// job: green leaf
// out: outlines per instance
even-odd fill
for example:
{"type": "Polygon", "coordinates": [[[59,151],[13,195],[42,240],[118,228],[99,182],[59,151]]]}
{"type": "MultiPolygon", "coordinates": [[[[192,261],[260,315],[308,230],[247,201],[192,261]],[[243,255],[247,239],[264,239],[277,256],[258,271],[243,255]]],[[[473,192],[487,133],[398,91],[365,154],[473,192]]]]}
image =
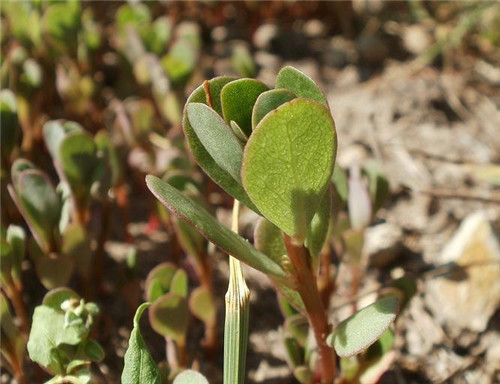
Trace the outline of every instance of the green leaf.
{"type": "Polygon", "coordinates": [[[9,167],[8,161],[18,141],[20,129],[19,129],[18,125],[17,104],[14,93],[8,89],[4,89],[0,91],[0,139],[2,162],[2,168],[5,166],[9,167]]]}
{"type": "Polygon", "coordinates": [[[186,272],[182,269],[178,269],[172,279],[170,288],[170,292],[178,294],[185,298],[187,298],[188,290],[188,278],[186,272]]]}
{"type": "Polygon", "coordinates": [[[7,229],[6,236],[6,240],[10,245],[12,252],[13,260],[11,273],[14,280],[21,282],[21,265],[25,255],[25,251],[26,233],[22,227],[11,224],[7,229]]]}
{"type": "Polygon", "coordinates": [[[181,247],[197,266],[200,266],[203,261],[202,258],[204,254],[204,249],[206,248],[207,244],[206,240],[192,227],[181,220],[177,220],[175,227],[176,234],[181,247]]]}
{"type": "Polygon", "coordinates": [[[189,308],[192,314],[206,324],[211,324],[215,323],[216,319],[216,308],[214,300],[212,294],[204,287],[200,286],[195,289],[191,294],[189,298],[189,308]]]}
{"type": "Polygon", "coordinates": [[[308,366],[298,366],[293,370],[293,374],[299,383],[304,384],[310,383],[313,380],[314,376],[313,371],[312,373],[308,366]]]}
{"type": "Polygon", "coordinates": [[[16,161],[12,168],[14,187],[10,194],[13,198],[40,246],[46,250],[53,241],[55,232],[57,231],[61,210],[61,201],[52,184],[46,175],[37,169],[29,169],[19,172],[14,169],[23,163],[16,161]]]}
{"type": "Polygon", "coordinates": [[[59,151],[60,155],[62,169],[77,203],[80,206],[85,206],[88,202],[92,185],[95,180],[96,172],[99,162],[97,156],[97,148],[95,143],[90,135],[83,133],[72,133],[63,139],[60,145],[59,151]]]}
{"type": "Polygon", "coordinates": [[[45,12],[42,21],[44,31],[61,47],[65,47],[74,48],[76,45],[77,34],[80,27],[80,19],[81,9],[78,1],[69,1],[64,3],[56,3],[49,6],[45,12]]]}
{"type": "Polygon", "coordinates": [[[238,125],[235,121],[231,121],[230,124],[230,126],[234,135],[239,139],[241,143],[246,143],[248,139],[248,138],[241,128],[238,125]]]}
{"type": "Polygon", "coordinates": [[[377,341],[370,346],[365,352],[364,357],[365,362],[372,362],[376,361],[381,358],[387,353],[391,350],[394,344],[394,333],[389,327],[377,341]]]}
{"type": "Polygon", "coordinates": [[[187,81],[193,72],[195,70],[198,58],[198,52],[191,42],[183,39],[176,41],[171,47],[167,55],[163,57],[161,62],[162,66],[172,83],[176,86],[182,85],[187,82],[187,81]]]}
{"type": "Polygon", "coordinates": [[[298,342],[300,346],[304,347],[307,345],[307,341],[309,330],[309,325],[307,319],[303,315],[299,314],[295,314],[285,319],[285,328],[290,335],[298,342]]]}
{"type": "Polygon", "coordinates": [[[121,378],[122,384],[161,384],[159,369],[150,354],[140,331],[139,321],[145,309],[149,307],[151,303],[143,303],[138,308],[134,317],[134,326],[129,341],[129,345],[124,358],[124,367],[121,378]]]}
{"type": "Polygon", "coordinates": [[[97,342],[93,340],[88,340],[85,344],[83,348],[83,352],[86,358],[91,361],[96,362],[100,362],[104,359],[105,355],[105,352],[101,345],[97,342]]]}
{"type": "Polygon", "coordinates": [[[304,359],[303,356],[303,350],[294,338],[290,337],[285,337],[284,342],[287,355],[289,363],[293,368],[302,364],[304,359]]]}
{"type": "Polygon", "coordinates": [[[335,192],[334,196],[335,208],[334,212],[340,211],[343,208],[347,201],[348,195],[348,183],[346,174],[342,168],[337,164],[335,165],[331,180],[334,187],[335,192]]]}
{"type": "Polygon", "coordinates": [[[187,331],[189,316],[189,310],[186,298],[176,293],[167,293],[156,300],[151,307],[149,311],[149,317],[152,328],[159,334],[175,341],[180,345],[184,345],[187,331]]]}
{"type": "Polygon", "coordinates": [[[232,66],[238,74],[242,77],[254,77],[256,73],[256,66],[254,62],[251,54],[247,46],[241,45],[237,45],[232,49],[231,64],[232,66]]]}
{"type": "Polygon", "coordinates": [[[13,282],[11,272],[13,261],[13,256],[12,249],[9,243],[3,238],[0,241],[0,255],[1,261],[0,265],[1,269],[1,274],[0,281],[3,286],[11,286],[13,282]]]}
{"type": "Polygon", "coordinates": [[[242,174],[243,185],[246,191],[261,213],[283,231],[298,241],[304,242],[310,222],[317,209],[333,171],[337,145],[334,122],[327,108],[316,102],[304,99],[295,99],[285,104],[265,117],[256,128],[245,147],[242,174]]]}
{"type": "Polygon", "coordinates": [[[62,245],[61,250],[62,254],[74,260],[77,268],[81,273],[86,274],[89,270],[92,259],[92,254],[90,238],[86,228],[77,222],[69,224],[66,228],[62,236],[62,245]]]}
{"type": "Polygon", "coordinates": [[[72,299],[80,300],[80,296],[76,292],[71,289],[64,287],[60,288],[54,289],[46,293],[42,301],[42,305],[49,307],[57,311],[62,311],[61,306],[63,302],[67,300],[72,299]]]}
{"type": "Polygon", "coordinates": [[[51,120],[44,124],[43,129],[43,134],[45,143],[54,161],[60,161],[59,151],[59,147],[62,141],[68,134],[76,132],[82,132],[84,131],[83,127],[79,124],[71,121],[59,120],[51,120]]]}
{"type": "MultiPolygon", "coordinates": [[[[9,365],[12,366],[13,359],[19,362],[23,361],[25,353],[26,345],[25,337],[14,323],[9,303],[3,292],[0,292],[0,321],[2,340],[2,362],[7,370],[9,365]],[[4,345],[8,344],[12,345],[12,350],[8,352],[4,350],[4,345]]],[[[11,373],[15,373],[12,370],[11,373]]]]}
{"type": "Polygon", "coordinates": [[[359,375],[359,380],[360,384],[374,384],[379,382],[383,374],[388,371],[395,358],[395,352],[391,351],[394,341],[394,332],[389,328],[376,343],[369,347],[364,356],[362,370],[359,375]]]}
{"type": "Polygon", "coordinates": [[[36,307],[33,315],[32,324],[27,347],[30,359],[44,367],[53,374],[64,374],[63,362],[60,356],[56,350],[64,344],[71,345],[77,345],[82,341],[81,335],[75,327],[65,327],[64,313],[45,306],[36,307]]]}
{"type": "Polygon", "coordinates": [[[281,262],[283,255],[287,255],[286,247],[280,229],[265,218],[261,217],[256,224],[254,234],[254,244],[257,250],[258,250],[266,255],[281,266],[281,262]]]}
{"type": "Polygon", "coordinates": [[[149,9],[146,4],[140,3],[129,3],[131,4],[122,5],[116,13],[116,24],[120,30],[125,31],[128,26],[138,26],[148,24],[151,22],[151,17],[149,9]]]}
{"type": "Polygon", "coordinates": [[[386,330],[396,317],[399,309],[399,299],[390,296],[379,299],[374,303],[362,309],[338,325],[334,333],[330,334],[327,339],[327,344],[335,348],[337,354],[341,357],[348,357],[359,353],[374,343],[386,330]]]}
{"type": "Polygon", "coordinates": [[[301,98],[305,98],[313,100],[323,104],[328,107],[327,100],[321,91],[312,79],[300,71],[290,66],[286,66],[280,70],[277,76],[275,88],[277,89],[282,88],[288,89],[298,97],[301,98]]]}
{"type": "Polygon", "coordinates": [[[253,79],[240,79],[227,83],[222,89],[221,94],[222,110],[224,118],[226,122],[235,121],[248,137],[252,132],[252,110],[257,99],[260,94],[268,90],[268,87],[260,81],[253,79]]]}
{"type": "Polygon", "coordinates": [[[244,239],[221,224],[203,208],[174,188],[167,183],[152,175],[147,175],[146,182],[148,187],[154,195],[178,217],[184,220],[194,227],[197,231],[210,241],[218,246],[227,253],[232,255],[254,268],[266,274],[270,277],[285,282],[287,281],[287,277],[282,268],[252,246],[244,239]]]}
{"type": "Polygon", "coordinates": [[[186,370],[177,375],[173,382],[173,384],[209,384],[208,380],[201,374],[198,372],[191,370],[186,370]]]}
{"type": "Polygon", "coordinates": [[[315,259],[319,255],[325,243],[327,236],[330,222],[331,202],[331,196],[330,189],[328,189],[323,196],[317,211],[314,215],[309,226],[309,232],[305,242],[306,247],[309,249],[311,255],[315,259]]]}
{"type": "Polygon", "coordinates": [[[116,186],[120,180],[121,174],[122,173],[121,168],[120,159],[117,150],[113,144],[109,134],[104,130],[100,130],[96,135],[94,139],[99,152],[103,154],[106,161],[106,165],[109,169],[107,171],[106,175],[109,180],[107,180],[109,188],[116,186]]]}
{"type": "Polygon", "coordinates": [[[258,124],[268,113],[277,108],[283,104],[292,100],[297,97],[291,92],[285,89],[274,89],[261,93],[258,97],[253,108],[252,117],[252,128],[255,129],[258,124]]]}
{"type": "MultiPolygon", "coordinates": [[[[187,114],[187,109],[190,103],[203,103],[208,105],[207,98],[202,84],[192,92],[187,101],[183,115],[183,127],[184,133],[191,151],[199,165],[212,180],[223,188],[230,195],[254,211],[258,212],[258,210],[248,197],[241,184],[232,177],[228,172],[221,168],[204,147],[190,123],[187,114]]],[[[208,82],[208,89],[209,88],[214,110],[220,115],[222,114],[222,109],[220,97],[221,88],[230,82],[236,80],[232,77],[217,77],[208,82]]]]}
{"type": "Polygon", "coordinates": [[[201,103],[191,103],[187,105],[187,115],[190,123],[196,133],[198,138],[210,155],[220,167],[228,173],[238,182],[240,182],[240,173],[243,154],[243,150],[240,142],[233,133],[231,129],[215,111],[206,105],[201,103]]]}
{"type": "Polygon", "coordinates": [[[74,267],[74,261],[70,256],[59,254],[53,254],[50,256],[44,256],[35,260],[35,266],[36,272],[43,286],[49,290],[65,286],[69,281],[73,273],[74,267]]]}
{"type": "Polygon", "coordinates": [[[146,279],[145,286],[145,293],[147,301],[153,302],[161,296],[169,291],[171,285],[172,279],[175,274],[177,270],[177,266],[167,262],[160,264],[151,270],[146,279]]]}

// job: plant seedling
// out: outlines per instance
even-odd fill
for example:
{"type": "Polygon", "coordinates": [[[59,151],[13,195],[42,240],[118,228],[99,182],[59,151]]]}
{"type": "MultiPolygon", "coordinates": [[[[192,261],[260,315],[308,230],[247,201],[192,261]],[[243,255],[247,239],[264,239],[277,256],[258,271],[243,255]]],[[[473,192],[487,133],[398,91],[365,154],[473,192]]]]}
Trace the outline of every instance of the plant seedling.
{"type": "MultiPolygon", "coordinates": [[[[202,207],[166,182],[150,175],[146,179],[147,185],[154,195],[177,216],[187,222],[203,236],[229,254],[262,272],[274,281],[282,296],[283,308],[293,317],[293,310],[304,316],[313,337],[304,342],[302,323],[297,315],[297,320],[288,320],[290,350],[297,352],[297,337],[305,346],[307,366],[302,365],[300,351],[293,356],[296,364],[295,376],[305,383],[316,377],[323,383],[333,383],[336,376],[335,352],[325,340],[331,330],[326,309],[318,287],[318,278],[320,271],[318,257],[327,238],[334,190],[332,182],[337,146],[335,125],[325,97],[313,81],[301,72],[291,67],[284,67],[278,75],[275,90],[270,90],[264,85],[254,80],[219,77],[205,82],[190,95],[184,110],[183,129],[190,148],[196,160],[206,173],[230,195],[262,216],[256,234],[256,247],[222,225],[202,207]]],[[[341,344],[356,354],[377,340],[398,312],[399,298],[392,297],[381,303],[378,302],[355,318],[361,325],[364,344],[347,333],[341,344]],[[385,313],[389,315],[371,327],[370,320],[385,313]]],[[[342,354],[342,349],[333,342],[334,347],[342,354]]]]}
{"type": "MultiPolygon", "coordinates": [[[[25,336],[21,330],[16,327],[12,314],[9,307],[9,303],[3,292],[0,292],[0,324],[2,339],[0,350],[0,352],[2,359],[2,364],[16,379],[21,384],[25,384],[26,382],[23,366],[23,362],[25,353],[26,341],[25,336]]],[[[2,287],[5,287],[3,280],[2,282],[2,287]]],[[[4,252],[2,248],[2,257],[4,252]]]]}
{"type": "Polygon", "coordinates": [[[159,334],[165,338],[167,345],[168,363],[175,371],[180,367],[185,367],[187,363],[186,346],[186,339],[189,320],[188,291],[188,282],[186,272],[169,263],[163,263],[154,268],[149,274],[146,280],[145,289],[146,300],[152,303],[149,313],[149,318],[152,328],[159,334]]]}
{"type": "Polygon", "coordinates": [[[54,377],[46,383],[71,382],[90,383],[94,380],[89,367],[92,362],[100,362],[104,357],[104,351],[100,345],[89,336],[99,310],[96,304],[84,301],[72,290],[65,288],[49,291],[44,298],[42,305],[36,307],[33,316],[32,325],[27,346],[30,359],[37,363],[46,371],[54,377]]]}

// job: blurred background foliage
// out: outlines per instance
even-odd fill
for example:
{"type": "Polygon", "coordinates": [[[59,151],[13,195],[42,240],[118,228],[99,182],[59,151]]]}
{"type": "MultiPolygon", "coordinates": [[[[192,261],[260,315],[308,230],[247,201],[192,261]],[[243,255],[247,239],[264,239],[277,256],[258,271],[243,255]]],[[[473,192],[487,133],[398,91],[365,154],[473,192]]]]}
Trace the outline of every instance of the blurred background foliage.
{"type": "MultiPolygon", "coordinates": [[[[205,325],[204,347],[213,354],[217,343],[214,329],[216,320],[212,267],[208,257],[213,251],[194,230],[172,217],[145,191],[144,174],[156,174],[205,205],[231,206],[232,200],[197,170],[184,145],[181,126],[184,101],[197,84],[215,75],[230,75],[268,79],[275,74],[281,62],[311,58],[324,68],[322,82],[328,83],[328,74],[352,65],[363,82],[378,74],[388,61],[412,61],[417,68],[429,66],[446,70],[471,70],[493,87],[500,85],[500,4],[496,2],[441,2],[412,0],[397,2],[358,0],[339,2],[303,1],[64,1],[26,1],[3,1],[1,5],[1,60],[0,67],[2,248],[2,317],[11,318],[5,295],[12,304],[21,334],[28,329],[29,316],[47,289],[70,285],[83,295],[103,306],[119,291],[127,301],[128,314],[104,317],[100,340],[108,351],[114,351],[103,328],[128,322],[141,299],[141,284],[152,266],[168,260],[161,268],[175,272],[187,254],[190,274],[196,276],[200,287],[189,296],[183,291],[183,317],[188,310],[205,325]],[[170,236],[168,255],[159,254],[153,264],[140,268],[133,236],[128,225],[136,210],[148,220],[148,234],[162,225],[170,236]],[[126,245],[122,258],[113,263],[107,255],[107,243],[112,240],[126,245]],[[4,262],[3,254],[9,254],[8,263],[4,262]]],[[[24,361],[22,336],[10,324],[4,340],[11,339],[13,347],[3,355],[11,372],[18,375],[24,361]]],[[[155,297],[150,291],[145,296],[149,301],[172,294],[169,287],[159,287],[155,297]]],[[[158,331],[163,336],[180,339],[185,344],[185,329],[179,336],[158,331]]],[[[146,279],[146,286],[154,287],[156,269],[146,279]]],[[[154,323],[153,328],[163,330],[169,325],[154,323]]],[[[41,375],[30,367],[26,376],[41,375]]]]}

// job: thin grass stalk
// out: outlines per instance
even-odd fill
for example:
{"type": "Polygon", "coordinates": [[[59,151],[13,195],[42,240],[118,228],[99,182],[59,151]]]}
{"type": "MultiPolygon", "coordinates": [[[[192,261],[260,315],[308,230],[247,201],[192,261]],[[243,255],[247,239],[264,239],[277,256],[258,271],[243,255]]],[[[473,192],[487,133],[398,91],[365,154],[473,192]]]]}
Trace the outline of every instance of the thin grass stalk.
{"type": "MultiPolygon", "coordinates": [[[[223,384],[243,384],[246,376],[246,358],[248,342],[249,306],[250,292],[244,279],[239,260],[235,259],[230,254],[229,259],[229,283],[228,290],[225,297],[226,307],[224,337],[224,373],[223,384]]],[[[238,221],[240,206],[240,202],[236,199],[234,202],[232,218],[232,230],[237,233],[238,231],[238,221]]]]}

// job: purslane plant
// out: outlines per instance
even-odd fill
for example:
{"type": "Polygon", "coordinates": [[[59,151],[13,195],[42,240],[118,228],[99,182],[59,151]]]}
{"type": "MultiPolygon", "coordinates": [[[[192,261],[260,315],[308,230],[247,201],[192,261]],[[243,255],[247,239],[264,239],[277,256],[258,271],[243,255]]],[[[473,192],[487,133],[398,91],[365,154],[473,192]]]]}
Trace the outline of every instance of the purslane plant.
{"type": "Polygon", "coordinates": [[[261,216],[261,233],[256,238],[256,248],[220,223],[201,206],[167,183],[151,175],[146,178],[147,185],[156,197],[176,215],[190,224],[205,237],[226,252],[267,275],[276,285],[285,303],[307,319],[315,343],[308,345],[308,366],[300,367],[297,377],[302,377],[304,383],[319,378],[321,383],[332,383],[336,376],[336,359],[333,346],[342,357],[358,354],[376,341],[393,321],[399,309],[399,299],[396,294],[385,297],[346,320],[332,333],[325,305],[318,289],[318,277],[320,273],[319,255],[327,236],[330,220],[332,185],[331,180],[334,169],[337,145],[335,126],[326,98],[311,79],[293,67],[285,67],[278,74],[275,90],[256,80],[221,77],[206,81],[191,94],[184,109],[183,129],[190,148],[196,160],[206,173],[230,195],[261,216]]]}
{"type": "Polygon", "coordinates": [[[42,305],[35,308],[32,325],[27,346],[28,352],[31,360],[37,363],[46,371],[54,377],[46,383],[66,383],[87,384],[94,383],[95,379],[91,373],[90,366],[91,362],[100,362],[104,357],[104,351],[100,344],[91,338],[90,333],[99,310],[96,304],[84,301],[73,291],[67,288],[60,288],[48,292],[44,297],[42,305]]]}

